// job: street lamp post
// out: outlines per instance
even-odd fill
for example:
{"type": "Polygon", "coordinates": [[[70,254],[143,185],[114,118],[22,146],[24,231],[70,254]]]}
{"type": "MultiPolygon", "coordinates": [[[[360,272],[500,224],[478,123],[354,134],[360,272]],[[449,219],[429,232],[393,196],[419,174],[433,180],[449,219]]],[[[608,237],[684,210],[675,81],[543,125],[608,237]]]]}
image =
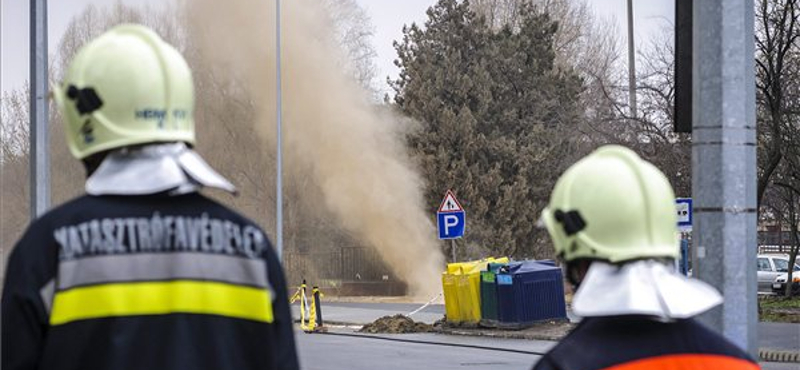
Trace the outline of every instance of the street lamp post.
{"type": "Polygon", "coordinates": [[[276,0],[276,98],[276,122],[277,132],[276,185],[276,244],[278,259],[282,262],[283,246],[283,209],[282,174],[282,92],[281,69],[281,12],[280,10],[281,0],[276,0]]]}
{"type": "Polygon", "coordinates": [[[29,145],[30,179],[30,214],[32,220],[44,214],[49,207],[50,199],[49,160],[48,139],[48,117],[49,111],[47,95],[48,85],[48,69],[47,24],[47,0],[36,0],[30,2],[30,126],[29,145]]]}
{"type": "Polygon", "coordinates": [[[629,93],[630,115],[635,118],[637,114],[636,87],[635,64],[634,26],[633,13],[633,7],[632,0],[628,0],[627,3],[628,37],[628,48],[629,70],[629,93]]]}

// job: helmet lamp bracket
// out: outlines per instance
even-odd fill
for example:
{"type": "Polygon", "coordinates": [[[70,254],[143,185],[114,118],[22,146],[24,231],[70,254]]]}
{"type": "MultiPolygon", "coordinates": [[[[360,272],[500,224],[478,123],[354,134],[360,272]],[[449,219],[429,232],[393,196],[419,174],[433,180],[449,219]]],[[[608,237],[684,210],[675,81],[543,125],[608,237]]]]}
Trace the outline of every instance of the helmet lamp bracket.
{"type": "Polygon", "coordinates": [[[571,236],[585,229],[586,225],[585,221],[577,210],[574,210],[565,212],[557,209],[554,213],[555,220],[561,223],[567,236],[571,236]]]}
{"type": "Polygon", "coordinates": [[[76,105],[78,112],[82,115],[88,114],[102,107],[103,103],[93,88],[87,88],[79,89],[74,85],[70,85],[67,90],[67,97],[72,100],[76,101],[76,105]]]}

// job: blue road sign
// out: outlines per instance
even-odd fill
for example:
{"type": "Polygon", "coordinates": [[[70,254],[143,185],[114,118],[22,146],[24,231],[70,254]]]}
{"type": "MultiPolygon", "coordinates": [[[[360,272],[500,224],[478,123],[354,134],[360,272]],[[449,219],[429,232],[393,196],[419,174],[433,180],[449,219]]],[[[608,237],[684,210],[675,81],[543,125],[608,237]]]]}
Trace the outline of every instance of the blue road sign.
{"type": "Polygon", "coordinates": [[[463,236],[465,228],[465,212],[463,211],[445,212],[438,212],[437,214],[439,235],[439,239],[453,239],[460,238],[463,236]]]}
{"type": "Polygon", "coordinates": [[[691,229],[692,225],[692,198],[676,198],[676,204],[678,220],[678,227],[683,230],[691,229]]]}

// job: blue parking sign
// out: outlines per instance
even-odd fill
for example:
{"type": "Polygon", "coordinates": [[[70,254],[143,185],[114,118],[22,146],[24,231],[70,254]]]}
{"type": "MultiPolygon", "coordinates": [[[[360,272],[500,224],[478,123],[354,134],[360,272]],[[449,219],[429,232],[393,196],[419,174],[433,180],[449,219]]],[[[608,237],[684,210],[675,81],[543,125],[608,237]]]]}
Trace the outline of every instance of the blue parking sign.
{"type": "Polygon", "coordinates": [[[465,211],[457,211],[455,212],[441,212],[437,213],[439,235],[439,239],[454,239],[463,237],[465,226],[465,211]]]}

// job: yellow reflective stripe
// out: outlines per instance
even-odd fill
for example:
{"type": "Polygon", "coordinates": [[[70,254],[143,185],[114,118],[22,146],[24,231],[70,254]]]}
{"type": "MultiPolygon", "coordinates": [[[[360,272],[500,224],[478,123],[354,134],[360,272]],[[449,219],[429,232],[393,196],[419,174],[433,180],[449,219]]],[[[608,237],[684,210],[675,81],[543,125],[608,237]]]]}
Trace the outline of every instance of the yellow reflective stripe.
{"type": "Polygon", "coordinates": [[[190,281],[172,281],[170,282],[144,282],[108,284],[78,288],[56,293],[50,320],[51,325],[59,325],[78,320],[109,317],[179,313],[207,314],[258,321],[269,323],[273,322],[272,302],[269,290],[216,282],[190,281]]]}

